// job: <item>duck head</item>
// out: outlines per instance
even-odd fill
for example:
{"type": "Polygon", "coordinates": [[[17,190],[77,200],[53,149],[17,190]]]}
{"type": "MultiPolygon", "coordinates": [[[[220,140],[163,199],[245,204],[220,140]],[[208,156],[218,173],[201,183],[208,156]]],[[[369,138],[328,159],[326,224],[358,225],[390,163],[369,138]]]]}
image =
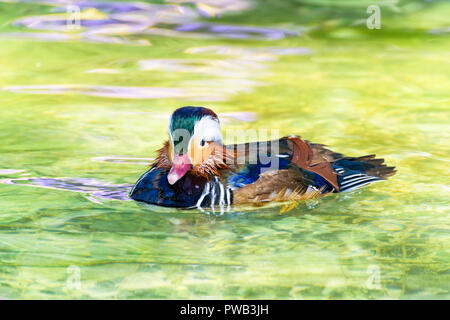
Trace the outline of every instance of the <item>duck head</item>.
{"type": "Polygon", "coordinates": [[[174,184],[186,174],[191,169],[201,165],[207,160],[214,151],[214,146],[218,144],[222,145],[223,140],[218,117],[212,110],[202,107],[183,107],[174,111],[170,119],[169,128],[170,142],[168,156],[171,166],[167,179],[170,184],[174,184]]]}

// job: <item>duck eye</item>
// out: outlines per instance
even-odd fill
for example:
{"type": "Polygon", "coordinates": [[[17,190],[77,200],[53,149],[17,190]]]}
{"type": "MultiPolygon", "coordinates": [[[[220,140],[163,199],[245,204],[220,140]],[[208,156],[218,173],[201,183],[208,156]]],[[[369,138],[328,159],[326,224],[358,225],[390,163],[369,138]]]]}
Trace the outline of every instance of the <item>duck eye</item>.
{"type": "Polygon", "coordinates": [[[200,146],[202,147],[205,146],[206,142],[203,138],[200,142],[200,146]]]}

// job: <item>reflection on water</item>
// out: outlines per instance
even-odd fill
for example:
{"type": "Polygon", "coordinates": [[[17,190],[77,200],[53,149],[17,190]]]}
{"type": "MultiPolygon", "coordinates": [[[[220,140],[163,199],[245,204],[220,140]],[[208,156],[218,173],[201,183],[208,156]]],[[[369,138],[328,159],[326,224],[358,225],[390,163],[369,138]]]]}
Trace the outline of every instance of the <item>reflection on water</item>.
{"type": "Polygon", "coordinates": [[[53,14],[20,18],[13,23],[17,26],[23,26],[30,29],[52,31],[52,34],[35,34],[25,33],[21,36],[42,37],[51,40],[61,40],[76,39],[91,42],[120,43],[134,43],[140,45],[146,45],[150,43],[142,39],[136,41],[126,38],[130,35],[147,36],[151,35],[192,37],[197,38],[208,38],[219,37],[245,39],[266,39],[270,40],[281,39],[287,36],[298,36],[297,32],[268,28],[219,24],[208,22],[195,22],[201,17],[212,18],[229,12],[245,10],[251,7],[247,0],[195,1],[169,1],[173,4],[154,4],[135,2],[131,3],[82,1],[54,1],[44,0],[39,3],[55,6],[53,14]],[[73,12],[67,12],[67,5],[75,6],[80,9],[79,20],[80,31],[75,35],[67,35],[64,33],[73,31],[73,26],[67,23],[73,19],[73,12]],[[191,3],[196,6],[190,6],[191,3]]]}
{"type": "Polygon", "coordinates": [[[93,69],[85,71],[87,73],[91,73],[108,74],[116,74],[121,73],[121,71],[116,69],[96,68],[98,69],[93,69]]]}
{"type": "Polygon", "coordinates": [[[441,34],[450,33],[450,27],[446,27],[448,28],[438,28],[432,29],[428,32],[431,34],[441,34]]]}
{"type": "MultiPolygon", "coordinates": [[[[47,33],[19,33],[15,32],[3,35],[10,37],[29,37],[55,41],[76,40],[127,44],[134,43],[144,45],[149,43],[144,39],[132,40],[126,36],[158,35],[192,37],[215,37],[220,36],[241,39],[280,39],[286,36],[298,36],[295,32],[266,28],[195,22],[200,16],[214,17],[235,10],[250,9],[249,3],[244,0],[196,1],[194,10],[190,5],[192,1],[176,1],[180,4],[163,4],[104,2],[71,2],[69,4],[80,8],[80,30],[74,33],[73,27],[68,25],[73,13],[65,12],[67,1],[44,1],[40,3],[55,6],[53,12],[64,12],[40,16],[32,16],[19,19],[13,23],[18,26],[24,26],[30,29],[51,31],[47,33]]],[[[289,48],[275,47],[255,48],[214,46],[188,48],[185,52],[189,54],[218,54],[221,59],[147,59],[138,61],[138,69],[144,71],[184,72],[201,74],[216,77],[215,81],[205,80],[185,81],[180,83],[180,87],[125,87],[98,85],[93,86],[81,85],[49,84],[45,85],[7,86],[3,90],[21,93],[46,94],[76,94],[125,99],[150,99],[173,98],[202,101],[225,101],[229,96],[245,92],[251,92],[252,88],[264,84],[254,79],[268,75],[268,66],[262,62],[277,60],[281,56],[310,54],[311,50],[301,47],[289,48]],[[231,56],[226,60],[223,56],[231,56]]],[[[85,70],[89,73],[112,74],[122,72],[116,69],[97,69],[85,70]]]]}
{"type": "Polygon", "coordinates": [[[187,49],[186,52],[194,54],[197,53],[214,53],[218,55],[231,56],[242,57],[246,57],[254,61],[269,61],[276,60],[278,56],[291,55],[297,55],[310,54],[311,50],[307,48],[301,47],[271,47],[249,48],[242,47],[224,46],[206,46],[204,47],[196,47],[187,49]]]}
{"type": "Polygon", "coordinates": [[[217,88],[209,92],[205,92],[200,88],[193,87],[187,88],[139,87],[113,86],[107,86],[97,85],[93,86],[81,85],[72,85],[37,85],[15,86],[8,86],[3,88],[3,90],[20,93],[41,94],[79,94],[91,96],[127,99],[153,99],[174,98],[187,99],[201,101],[218,101],[225,100],[228,93],[233,93],[244,89],[217,88]]]}
{"type": "Polygon", "coordinates": [[[174,71],[177,72],[185,72],[196,73],[220,76],[241,78],[244,77],[248,77],[250,72],[253,73],[257,72],[262,69],[265,69],[263,65],[254,61],[242,60],[208,60],[178,59],[154,59],[150,60],[143,60],[139,61],[140,70],[158,70],[170,72],[174,71]]]}
{"type": "MultiPolygon", "coordinates": [[[[79,94],[103,97],[127,99],[149,99],[176,98],[203,101],[218,101],[227,100],[228,96],[244,92],[251,92],[254,86],[264,85],[264,83],[252,79],[269,75],[267,62],[275,61],[281,56],[310,54],[311,50],[301,47],[285,48],[269,47],[248,49],[237,47],[223,47],[210,46],[206,47],[195,47],[187,49],[185,53],[192,54],[210,53],[222,56],[231,56],[231,59],[202,60],[198,59],[151,59],[138,61],[138,70],[147,71],[155,70],[167,72],[181,72],[201,74],[216,77],[214,81],[208,80],[193,80],[183,81],[178,88],[146,87],[126,87],[97,85],[93,86],[81,85],[42,85],[8,86],[2,90],[21,93],[42,94],[79,94]]],[[[121,73],[117,69],[93,69],[85,72],[90,73],[121,73]]]]}

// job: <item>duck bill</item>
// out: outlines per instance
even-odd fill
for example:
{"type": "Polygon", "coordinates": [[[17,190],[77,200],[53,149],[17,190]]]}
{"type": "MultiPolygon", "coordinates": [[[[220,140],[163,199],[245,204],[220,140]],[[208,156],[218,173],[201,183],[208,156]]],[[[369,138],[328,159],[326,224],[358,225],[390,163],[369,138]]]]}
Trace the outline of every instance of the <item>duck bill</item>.
{"type": "Polygon", "coordinates": [[[191,167],[191,162],[188,156],[188,154],[183,154],[185,155],[175,155],[174,158],[172,166],[167,177],[169,184],[173,185],[176,182],[184,176],[191,167]]]}

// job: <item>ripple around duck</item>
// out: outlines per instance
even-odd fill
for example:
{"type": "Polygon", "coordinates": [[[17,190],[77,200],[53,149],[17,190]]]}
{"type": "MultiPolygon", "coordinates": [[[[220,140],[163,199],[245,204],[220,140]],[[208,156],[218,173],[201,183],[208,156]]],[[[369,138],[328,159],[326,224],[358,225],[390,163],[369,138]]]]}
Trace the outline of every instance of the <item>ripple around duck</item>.
{"type": "MultiPolygon", "coordinates": [[[[85,198],[94,203],[101,204],[105,201],[113,200],[126,201],[131,200],[128,195],[133,185],[123,184],[113,184],[106,181],[90,178],[84,178],[62,177],[55,178],[43,177],[23,177],[19,178],[0,179],[0,183],[10,185],[33,187],[43,188],[64,191],[75,192],[83,194],[85,198]]],[[[221,215],[226,212],[236,214],[241,211],[231,211],[231,207],[220,207],[202,208],[198,211],[207,214],[221,215]]],[[[142,159],[140,158],[134,158],[104,157],[91,159],[95,161],[107,161],[112,160],[114,162],[131,159],[142,159]]],[[[143,203],[136,203],[145,208],[150,208],[154,211],[159,211],[166,212],[171,210],[171,209],[143,203]]],[[[240,206],[238,210],[254,210],[255,206],[240,206]]],[[[270,206],[279,206],[278,202],[267,205],[270,206]]],[[[187,209],[185,210],[192,211],[187,209]]]]}
{"type": "Polygon", "coordinates": [[[101,156],[103,157],[98,157],[92,158],[92,161],[98,162],[117,163],[121,164],[140,165],[148,165],[155,159],[153,158],[140,158],[121,156],[101,156]]]}
{"type": "Polygon", "coordinates": [[[0,180],[1,183],[6,184],[45,188],[59,190],[83,193],[88,200],[97,203],[101,203],[101,200],[120,200],[122,201],[129,200],[128,193],[133,185],[117,184],[111,184],[111,183],[95,179],[85,178],[69,178],[65,177],[61,178],[33,177],[29,177],[25,178],[17,178],[0,180]]]}
{"type": "MultiPolygon", "coordinates": [[[[219,24],[212,22],[198,22],[199,18],[214,18],[225,13],[247,10],[251,8],[250,2],[245,0],[221,0],[217,1],[207,0],[193,2],[181,0],[173,1],[169,4],[152,4],[136,2],[130,3],[78,1],[67,2],[55,0],[43,0],[34,2],[54,6],[52,14],[26,17],[14,21],[14,25],[30,29],[51,31],[58,34],[50,36],[41,33],[34,35],[28,33],[21,36],[45,40],[60,41],[76,39],[82,41],[108,43],[132,43],[140,45],[149,44],[142,39],[138,40],[125,39],[127,36],[138,35],[153,35],[204,38],[218,38],[274,40],[300,35],[296,32],[274,28],[219,24]],[[65,36],[68,32],[71,36],[65,36]]],[[[12,36],[6,32],[5,36],[12,36]]]]}

